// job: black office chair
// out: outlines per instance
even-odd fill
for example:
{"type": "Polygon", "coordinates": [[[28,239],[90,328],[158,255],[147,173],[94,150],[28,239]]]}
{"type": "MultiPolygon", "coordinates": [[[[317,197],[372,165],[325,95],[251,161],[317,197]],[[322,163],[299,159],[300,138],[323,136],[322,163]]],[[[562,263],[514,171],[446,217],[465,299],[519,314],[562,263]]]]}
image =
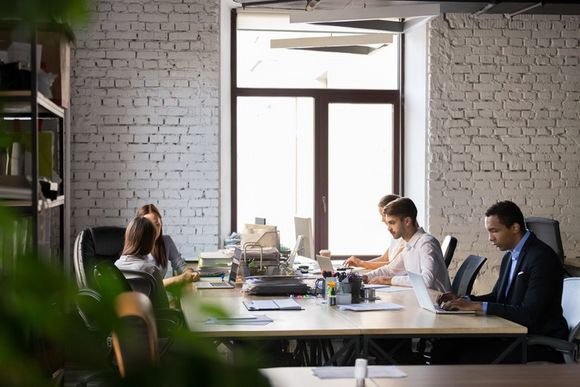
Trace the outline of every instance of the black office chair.
{"type": "Polygon", "coordinates": [[[452,292],[461,297],[470,294],[476,278],[481,268],[487,259],[483,256],[469,255],[463,262],[459,268],[452,283],[452,292]]]}
{"type": "Polygon", "coordinates": [[[153,307],[148,297],[139,292],[126,292],[117,296],[115,303],[115,309],[118,321],[112,334],[112,343],[120,375],[124,378],[138,377],[143,373],[158,365],[159,361],[159,349],[156,322],[153,311],[153,307]]]}
{"type": "Polygon", "coordinates": [[[558,220],[541,217],[527,217],[525,221],[527,229],[533,232],[537,237],[539,239],[551,247],[555,252],[563,264],[565,257],[561,237],[559,224],[558,220]]]}
{"type": "Polygon", "coordinates": [[[447,268],[448,268],[453,257],[457,244],[457,238],[454,237],[450,235],[446,235],[444,239],[442,244],[441,247],[443,254],[445,264],[447,268]]]}
{"type": "Polygon", "coordinates": [[[185,325],[185,321],[182,312],[177,309],[170,308],[167,295],[160,278],[156,278],[152,275],[145,272],[126,270],[121,270],[109,261],[102,261],[94,267],[94,281],[96,288],[106,303],[111,302],[122,293],[134,291],[144,294],[151,300],[153,306],[162,349],[161,352],[164,353],[170,348],[174,340],[174,333],[185,325]]]}
{"type": "Polygon", "coordinates": [[[93,269],[93,277],[96,288],[103,296],[117,297],[121,292],[136,291],[142,293],[149,297],[156,311],[163,309],[169,309],[169,301],[162,280],[160,276],[155,276],[147,272],[130,270],[122,270],[117,267],[111,261],[102,261],[95,265],[93,269]]]}
{"type": "Polygon", "coordinates": [[[112,304],[106,305],[100,294],[92,289],[81,289],[77,297],[77,307],[81,316],[89,330],[90,334],[106,335],[99,340],[103,343],[110,343],[102,348],[91,347],[93,353],[102,353],[107,354],[107,360],[94,362],[74,364],[68,366],[64,373],[65,385],[70,386],[84,387],[91,386],[100,387],[118,385],[131,385],[132,383],[122,383],[120,378],[135,379],[135,385],[142,384],[148,378],[147,372],[155,372],[154,367],[159,363],[159,344],[155,319],[151,302],[147,296],[138,292],[123,292],[112,300],[112,304]]]}
{"type": "Polygon", "coordinates": [[[580,326],[580,304],[578,301],[580,298],[580,277],[573,277],[569,278],[565,278],[563,283],[562,302],[563,315],[568,324],[569,330],[569,337],[565,340],[549,337],[533,335],[529,336],[527,342],[528,346],[539,345],[547,346],[563,354],[565,363],[577,363],[578,346],[580,342],[580,326]]]}
{"type": "Polygon", "coordinates": [[[93,278],[92,270],[97,263],[104,261],[115,262],[120,256],[123,250],[125,229],[124,227],[104,226],[88,228],[80,232],[75,239],[73,257],[76,279],[79,289],[88,288],[93,288],[95,285],[90,283],[93,278]]]}

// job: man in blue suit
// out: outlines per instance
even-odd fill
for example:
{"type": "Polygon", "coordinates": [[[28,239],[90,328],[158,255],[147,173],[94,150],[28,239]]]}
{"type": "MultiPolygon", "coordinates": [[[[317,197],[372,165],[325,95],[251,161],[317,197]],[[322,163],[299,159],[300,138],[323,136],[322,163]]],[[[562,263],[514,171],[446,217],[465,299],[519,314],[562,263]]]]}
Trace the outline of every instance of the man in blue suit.
{"type": "MultiPolygon", "coordinates": [[[[472,295],[461,298],[452,293],[445,293],[438,297],[438,301],[445,310],[469,310],[486,315],[495,315],[528,327],[528,333],[559,338],[567,338],[568,331],[567,324],[562,313],[561,300],[563,281],[563,266],[553,250],[525,228],[524,217],[518,206],[510,201],[501,201],[490,207],[485,214],[485,225],[491,242],[502,251],[507,251],[502,260],[499,277],[491,293],[479,296],[472,295]]],[[[494,343],[485,346],[488,350],[471,349],[467,355],[462,358],[460,353],[457,362],[472,362],[486,362],[493,360],[493,354],[497,354],[494,343]]],[[[547,360],[561,362],[562,356],[544,347],[540,348],[530,347],[527,360],[547,360]]]]}

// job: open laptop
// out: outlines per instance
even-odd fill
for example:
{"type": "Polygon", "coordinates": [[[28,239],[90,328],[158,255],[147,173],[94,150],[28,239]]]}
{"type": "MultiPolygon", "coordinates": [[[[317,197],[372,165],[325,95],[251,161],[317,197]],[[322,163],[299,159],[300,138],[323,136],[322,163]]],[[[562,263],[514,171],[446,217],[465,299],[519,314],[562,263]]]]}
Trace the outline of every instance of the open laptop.
{"type": "Polygon", "coordinates": [[[200,281],[195,284],[198,289],[223,289],[234,288],[235,286],[237,276],[239,267],[239,259],[233,256],[228,278],[227,281],[222,280],[217,282],[215,278],[213,278],[209,281],[200,281]]]}
{"type": "Polygon", "coordinates": [[[316,259],[319,265],[321,273],[325,272],[329,272],[333,273],[336,271],[334,267],[333,266],[331,258],[324,256],[320,255],[316,255],[316,259]]]}
{"type": "Polygon", "coordinates": [[[286,262],[287,267],[292,268],[296,257],[298,254],[298,252],[301,248],[303,237],[304,236],[300,235],[297,238],[294,246],[290,253],[286,262]]]}
{"type": "Polygon", "coordinates": [[[433,304],[430,296],[421,274],[411,272],[407,272],[412,284],[415,294],[417,298],[418,302],[422,308],[437,314],[474,314],[474,311],[450,311],[442,309],[439,305],[433,304]]]}

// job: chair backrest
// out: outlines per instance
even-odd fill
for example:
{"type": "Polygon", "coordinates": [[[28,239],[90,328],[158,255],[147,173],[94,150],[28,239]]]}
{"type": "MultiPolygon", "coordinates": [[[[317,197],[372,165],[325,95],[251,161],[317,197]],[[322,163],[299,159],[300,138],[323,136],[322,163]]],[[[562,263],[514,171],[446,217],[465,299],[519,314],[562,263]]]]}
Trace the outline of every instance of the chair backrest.
{"type": "Polygon", "coordinates": [[[121,270],[110,261],[100,261],[94,268],[94,282],[97,289],[101,294],[114,298],[123,292],[136,291],[146,295],[151,301],[156,309],[169,308],[169,303],[168,298],[160,276],[156,277],[149,273],[143,271],[125,270],[121,270]]]}
{"type": "Polygon", "coordinates": [[[564,262],[564,252],[561,237],[559,223],[557,220],[543,217],[529,217],[525,219],[526,227],[531,231],[542,241],[551,247],[559,257],[562,262],[564,262]]]}
{"type": "Polygon", "coordinates": [[[452,283],[452,291],[459,296],[464,296],[470,294],[471,291],[476,278],[481,268],[487,259],[483,256],[469,255],[460,266],[452,283]]]}
{"type": "Polygon", "coordinates": [[[151,302],[148,297],[138,292],[126,292],[119,295],[115,301],[115,308],[118,319],[118,323],[113,333],[113,347],[119,370],[122,377],[136,376],[156,365],[159,360],[159,352],[156,323],[151,302]]]}
{"type": "Polygon", "coordinates": [[[570,331],[570,341],[580,332],[580,277],[571,277],[564,279],[563,285],[562,302],[563,314],[568,324],[570,331]]]}
{"type": "Polygon", "coordinates": [[[442,244],[441,247],[443,254],[444,260],[446,267],[449,267],[451,261],[453,257],[457,244],[457,238],[454,237],[450,235],[446,235],[444,239],[442,244]]]}
{"type": "Polygon", "coordinates": [[[125,228],[121,227],[108,226],[88,228],[80,232],[76,237],[74,246],[73,259],[77,284],[79,288],[93,287],[91,283],[93,276],[92,270],[95,265],[102,261],[108,261],[115,262],[120,256],[123,249],[125,228]]]}

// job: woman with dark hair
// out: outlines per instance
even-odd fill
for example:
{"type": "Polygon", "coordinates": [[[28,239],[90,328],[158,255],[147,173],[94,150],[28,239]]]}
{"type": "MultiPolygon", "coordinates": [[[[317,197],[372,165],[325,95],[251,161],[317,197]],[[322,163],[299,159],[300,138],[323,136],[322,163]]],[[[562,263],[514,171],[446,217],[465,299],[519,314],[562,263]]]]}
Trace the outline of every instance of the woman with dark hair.
{"type": "Polygon", "coordinates": [[[154,244],[150,254],[147,255],[146,260],[158,268],[163,279],[164,286],[167,287],[174,284],[183,283],[187,283],[199,280],[199,274],[187,266],[171,237],[163,234],[162,228],[163,224],[161,214],[155,205],[148,204],[141,207],[137,212],[137,216],[148,219],[155,227],[156,231],[154,244]],[[173,276],[173,271],[177,272],[177,275],[173,276]],[[173,269],[170,272],[169,268],[173,269]]]}
{"type": "Polygon", "coordinates": [[[123,251],[121,256],[114,264],[120,269],[143,271],[153,275],[159,278],[160,273],[157,267],[146,260],[147,255],[152,251],[155,241],[157,230],[151,221],[143,217],[137,217],[132,220],[127,227],[125,233],[125,238],[123,251]]]}

